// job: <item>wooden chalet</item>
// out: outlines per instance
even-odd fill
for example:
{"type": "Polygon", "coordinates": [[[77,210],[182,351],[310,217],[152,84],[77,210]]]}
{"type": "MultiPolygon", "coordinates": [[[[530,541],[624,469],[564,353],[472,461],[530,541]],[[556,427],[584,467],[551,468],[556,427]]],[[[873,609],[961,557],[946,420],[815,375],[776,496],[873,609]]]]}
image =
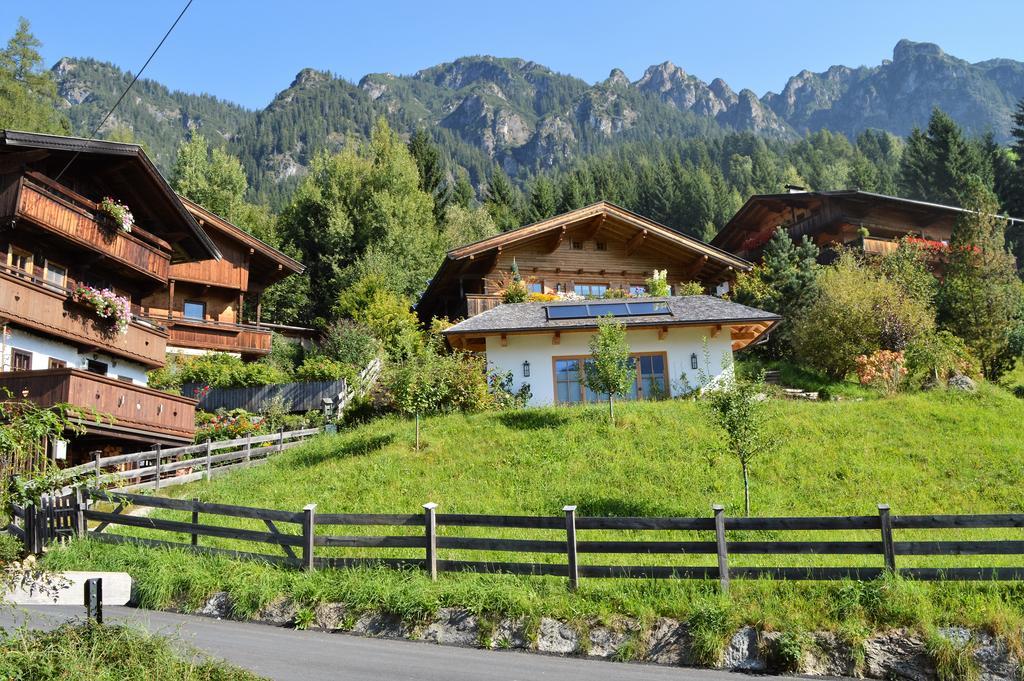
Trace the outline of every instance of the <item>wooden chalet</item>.
{"type": "Polygon", "coordinates": [[[531,293],[574,293],[587,297],[604,297],[610,290],[618,289],[638,295],[646,292],[645,281],[656,270],[667,270],[668,282],[672,285],[695,280],[712,292],[751,266],[745,260],[608,202],[603,201],[450,251],[417,304],[417,314],[426,323],[433,317],[470,317],[495,307],[501,302],[501,293],[511,280],[513,261],[531,293]]]}
{"type": "MultiPolygon", "coordinates": [[[[784,228],[795,242],[806,235],[825,252],[830,245],[851,246],[870,254],[884,254],[897,249],[900,238],[909,237],[921,239],[924,246],[940,249],[948,245],[955,221],[966,211],[962,208],[855,190],[821,192],[793,191],[789,193],[752,196],[713,239],[712,245],[729,251],[747,260],[758,261],[766,244],[778,227],[784,228]]],[[[823,260],[830,257],[828,253],[823,253],[823,260]]]]}
{"type": "Polygon", "coordinates": [[[78,415],[87,432],[72,442],[72,453],[130,445],[140,448],[191,441],[194,429],[194,401],[147,388],[146,371],[164,365],[168,330],[145,317],[142,301],[168,288],[173,267],[194,260],[217,260],[221,253],[138,145],[0,130],[0,388],[45,406],[66,401],[80,408],[78,415]],[[130,306],[131,315],[122,330],[98,314],[95,307],[73,296],[79,286],[108,289],[130,306]],[[130,231],[123,230],[98,205],[107,196],[127,205],[135,218],[130,231]]]}
{"type": "Polygon", "coordinates": [[[154,293],[143,300],[144,312],[168,328],[168,352],[197,352],[216,351],[236,354],[245,359],[257,358],[270,353],[271,329],[262,325],[259,297],[266,288],[292,274],[302,273],[305,268],[302,264],[192,201],[181,196],[181,201],[217,247],[222,257],[189,261],[171,265],[167,289],[154,293]],[[247,297],[255,302],[255,320],[251,323],[244,323],[242,314],[247,297]]]}

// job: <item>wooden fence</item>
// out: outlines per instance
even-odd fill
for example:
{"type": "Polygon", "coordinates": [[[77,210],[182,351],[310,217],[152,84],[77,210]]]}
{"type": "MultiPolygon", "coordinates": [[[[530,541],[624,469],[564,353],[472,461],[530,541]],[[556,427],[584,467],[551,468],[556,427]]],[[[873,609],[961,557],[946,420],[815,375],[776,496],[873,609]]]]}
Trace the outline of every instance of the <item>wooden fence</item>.
{"type": "Polygon", "coordinates": [[[172,548],[311,569],[382,565],[390,567],[423,569],[435,580],[439,572],[466,572],[564,576],[573,589],[582,578],[716,579],[724,591],[732,578],[766,578],[790,580],[874,579],[889,571],[917,580],[1024,580],[1024,567],[897,567],[900,556],[947,556],[1024,555],[1024,540],[896,541],[894,531],[1024,527],[1024,514],[970,515],[891,515],[888,506],[880,505],[876,516],[727,518],[722,507],[715,506],[710,517],[579,517],[574,506],[566,506],[559,516],[508,516],[437,513],[437,504],[424,504],[422,513],[407,514],[317,513],[315,503],[293,511],[246,507],[87,488],[76,497],[72,507],[77,531],[100,541],[172,548]],[[877,556],[882,566],[842,567],[731,567],[731,556],[758,555],[877,556]],[[851,529],[876,533],[871,541],[755,541],[730,539],[729,533],[748,531],[847,531],[851,529]],[[674,566],[580,564],[580,555],[647,554],[715,557],[715,565],[674,566]],[[713,535],[713,540],[586,540],[578,535],[589,532],[682,531],[713,535]],[[438,528],[505,528],[556,531],[558,539],[508,538],[438,535],[438,528]],[[441,556],[446,552],[497,552],[513,554],[559,554],[565,558],[553,563],[448,559],[441,556]],[[324,533],[322,529],[348,526],[417,527],[423,531],[412,534],[345,535],[324,533]],[[413,557],[325,556],[327,549],[410,550],[423,553],[413,557]],[[112,526],[134,527],[188,537],[188,542],[112,534],[105,531],[112,526]],[[243,551],[200,545],[201,536],[237,540],[275,548],[243,551]],[[125,513],[130,506],[185,512],[188,520],[172,520],[125,513]],[[209,516],[259,520],[266,529],[247,529],[208,522],[209,516]],[[98,510],[96,502],[114,506],[113,510],[98,510]]]}
{"type": "Polygon", "coordinates": [[[208,441],[199,444],[165,449],[160,446],[145,451],[107,457],[96,456],[92,462],[63,470],[68,480],[89,476],[94,487],[108,486],[125,491],[162,488],[207,479],[235,469],[264,463],[268,457],[299,445],[323,431],[319,427],[220,441],[208,441]]]}
{"type": "Polygon", "coordinates": [[[376,380],[381,369],[381,360],[375,359],[362,370],[352,386],[344,379],[332,381],[299,382],[228,389],[215,388],[203,393],[207,386],[200,383],[187,383],[182,385],[182,395],[198,398],[198,408],[208,411],[220,409],[243,409],[254,412],[263,410],[271,401],[281,400],[290,412],[301,412],[323,408],[323,399],[330,399],[339,414],[355,395],[361,393],[376,380]]]}

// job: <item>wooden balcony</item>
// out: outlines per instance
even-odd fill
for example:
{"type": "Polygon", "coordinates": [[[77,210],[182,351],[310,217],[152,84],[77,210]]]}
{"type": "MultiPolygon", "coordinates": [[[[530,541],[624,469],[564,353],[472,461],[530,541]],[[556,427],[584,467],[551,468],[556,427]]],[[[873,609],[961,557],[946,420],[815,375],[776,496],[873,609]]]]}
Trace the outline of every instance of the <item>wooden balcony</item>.
{"type": "Polygon", "coordinates": [[[27,221],[49,232],[60,236],[80,246],[110,258],[142,277],[166,284],[169,274],[171,251],[169,244],[137,226],[129,233],[124,232],[100,211],[97,204],[40,174],[31,172],[20,178],[15,188],[3,195],[13,198],[13,205],[0,206],[2,214],[27,221]]]}
{"type": "Polygon", "coordinates": [[[153,324],[137,318],[130,322],[126,333],[122,334],[91,312],[89,308],[71,302],[69,291],[5,267],[0,267],[0,321],[6,321],[49,336],[53,336],[84,349],[92,349],[133,360],[149,367],[157,367],[165,365],[166,332],[153,324]]]}
{"type": "Polygon", "coordinates": [[[64,368],[48,370],[0,373],[0,386],[10,391],[13,396],[27,399],[40,406],[48,407],[58,403],[68,403],[78,408],[73,417],[90,433],[155,442],[190,442],[194,437],[195,404],[194,400],[77,369],[64,368]]]}
{"type": "Polygon", "coordinates": [[[466,294],[466,303],[467,309],[466,314],[467,318],[471,317],[493,308],[501,304],[502,300],[500,295],[492,294],[466,294]]]}
{"type": "Polygon", "coordinates": [[[246,357],[267,355],[271,348],[271,331],[254,326],[194,319],[174,318],[166,321],[169,332],[168,344],[172,346],[223,352],[238,353],[246,357]]]}

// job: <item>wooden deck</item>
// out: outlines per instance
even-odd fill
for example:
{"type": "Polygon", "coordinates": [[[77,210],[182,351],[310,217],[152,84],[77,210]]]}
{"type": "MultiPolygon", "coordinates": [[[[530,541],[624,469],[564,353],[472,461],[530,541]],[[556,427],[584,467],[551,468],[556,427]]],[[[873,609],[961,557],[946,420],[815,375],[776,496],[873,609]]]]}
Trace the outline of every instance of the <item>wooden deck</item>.
{"type": "Polygon", "coordinates": [[[168,279],[171,251],[167,243],[137,226],[131,233],[124,232],[110,222],[94,202],[37,173],[28,173],[19,179],[17,191],[4,194],[14,199],[14,206],[0,206],[0,212],[25,220],[45,230],[63,237],[80,246],[113,259],[142,276],[166,284],[168,279]]]}
{"type": "Polygon", "coordinates": [[[194,435],[195,400],[174,395],[78,369],[63,368],[48,370],[0,373],[0,388],[6,388],[16,397],[28,399],[39,406],[46,407],[65,402],[79,408],[77,418],[89,433],[116,435],[159,436],[163,439],[190,443],[194,435]]]}
{"type": "Polygon", "coordinates": [[[261,356],[270,353],[272,336],[271,331],[253,326],[202,320],[175,318],[166,321],[169,331],[168,344],[173,346],[216,351],[239,353],[246,356],[261,356]]]}
{"type": "Polygon", "coordinates": [[[130,359],[151,367],[164,366],[167,333],[155,325],[139,320],[132,320],[125,334],[118,333],[84,307],[71,301],[68,291],[33,277],[0,267],[0,318],[32,330],[58,338],[83,348],[95,348],[114,355],[130,359]]]}

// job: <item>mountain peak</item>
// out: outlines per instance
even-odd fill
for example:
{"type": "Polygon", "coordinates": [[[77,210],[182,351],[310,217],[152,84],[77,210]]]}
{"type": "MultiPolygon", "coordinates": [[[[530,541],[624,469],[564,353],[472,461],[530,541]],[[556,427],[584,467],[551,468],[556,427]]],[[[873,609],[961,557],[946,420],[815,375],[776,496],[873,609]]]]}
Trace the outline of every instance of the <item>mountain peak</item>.
{"type": "Polygon", "coordinates": [[[613,68],[606,79],[603,84],[607,86],[628,86],[630,82],[624,71],[618,68],[613,68]]]}
{"type": "Polygon", "coordinates": [[[895,46],[893,52],[893,61],[898,62],[908,60],[918,56],[929,57],[941,57],[946,56],[944,52],[937,44],[924,42],[915,42],[908,39],[902,39],[895,46]]]}
{"type": "Polygon", "coordinates": [[[331,78],[330,74],[326,72],[307,67],[301,70],[295,77],[289,88],[305,86],[327,81],[331,78]]]}

